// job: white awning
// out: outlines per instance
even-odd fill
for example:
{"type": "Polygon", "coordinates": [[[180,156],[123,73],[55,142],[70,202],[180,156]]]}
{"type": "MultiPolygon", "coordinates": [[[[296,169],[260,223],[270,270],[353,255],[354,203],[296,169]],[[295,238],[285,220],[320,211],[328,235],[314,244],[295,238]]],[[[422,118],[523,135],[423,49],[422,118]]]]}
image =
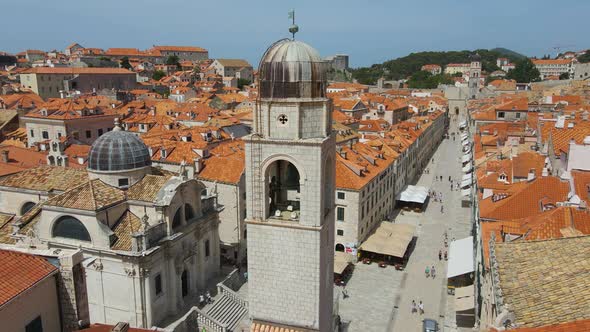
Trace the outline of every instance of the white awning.
{"type": "Polygon", "coordinates": [[[464,140],[463,142],[462,140],[462,145],[464,146],[468,146],[469,145],[469,141],[468,140],[464,140]]]}
{"type": "Polygon", "coordinates": [[[463,140],[468,139],[468,135],[466,133],[462,133],[461,135],[461,139],[463,140]]]}
{"type": "Polygon", "coordinates": [[[475,305],[474,296],[474,285],[469,285],[471,286],[461,287],[455,288],[455,311],[464,311],[474,309],[475,305]]]}
{"type": "MultiPolygon", "coordinates": [[[[461,188],[467,188],[472,185],[472,180],[470,179],[464,179],[466,180],[462,180],[461,184],[461,188]]],[[[471,174],[470,172],[469,174],[471,174]]]]}
{"type": "Polygon", "coordinates": [[[360,247],[361,250],[379,254],[402,258],[405,254],[408,246],[413,238],[416,226],[409,224],[399,224],[383,221],[375,231],[360,247]]]}
{"type": "Polygon", "coordinates": [[[447,274],[447,278],[451,278],[469,273],[474,272],[474,259],[473,236],[471,236],[466,238],[450,242],[449,255],[448,267],[447,274]]]}
{"type": "Polygon", "coordinates": [[[424,203],[428,196],[428,188],[422,186],[418,186],[408,185],[402,193],[398,195],[396,199],[400,201],[409,202],[420,203],[424,203]]]}
{"type": "Polygon", "coordinates": [[[338,274],[342,274],[346,268],[351,262],[353,257],[349,254],[342,252],[336,251],[334,257],[334,273],[338,274]]]}
{"type": "Polygon", "coordinates": [[[469,164],[465,166],[462,169],[463,173],[469,173],[471,172],[473,168],[471,164],[469,164]]]}
{"type": "Polygon", "coordinates": [[[470,147],[469,150],[468,148],[465,152],[464,150],[464,155],[470,155],[471,153],[470,147]]]}
{"type": "Polygon", "coordinates": [[[462,163],[466,163],[471,161],[471,155],[469,154],[467,154],[463,156],[462,159],[462,163]]]}
{"type": "Polygon", "coordinates": [[[465,174],[462,176],[462,180],[470,180],[471,182],[472,178],[472,173],[467,173],[469,174],[465,174]]]}
{"type": "Polygon", "coordinates": [[[467,121],[463,120],[465,121],[460,122],[459,127],[462,128],[466,127],[467,125],[467,121]]]}
{"type": "Polygon", "coordinates": [[[461,192],[462,196],[466,197],[470,195],[471,193],[471,189],[467,188],[468,189],[462,189],[461,192]]]}

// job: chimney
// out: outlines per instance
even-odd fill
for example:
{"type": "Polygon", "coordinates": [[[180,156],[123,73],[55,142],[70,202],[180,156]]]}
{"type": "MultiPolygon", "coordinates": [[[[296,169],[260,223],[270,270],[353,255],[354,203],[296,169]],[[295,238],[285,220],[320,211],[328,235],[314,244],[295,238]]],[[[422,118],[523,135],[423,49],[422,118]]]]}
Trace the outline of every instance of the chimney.
{"type": "Polygon", "coordinates": [[[111,330],[111,332],[127,332],[129,329],[129,324],[126,322],[118,322],[111,330]]]}
{"type": "Polygon", "coordinates": [[[201,158],[194,158],[194,163],[195,173],[199,174],[203,167],[203,159],[201,158]]]}
{"type": "Polygon", "coordinates": [[[155,116],[156,114],[155,109],[156,108],[152,106],[151,108],[150,106],[150,114],[151,116],[155,116]]]}
{"type": "Polygon", "coordinates": [[[527,176],[527,181],[531,181],[535,179],[535,169],[533,168],[534,169],[530,169],[527,176]]]}
{"type": "Polygon", "coordinates": [[[9,159],[9,151],[7,150],[3,150],[0,152],[1,154],[1,159],[3,163],[8,163],[9,159]]]}

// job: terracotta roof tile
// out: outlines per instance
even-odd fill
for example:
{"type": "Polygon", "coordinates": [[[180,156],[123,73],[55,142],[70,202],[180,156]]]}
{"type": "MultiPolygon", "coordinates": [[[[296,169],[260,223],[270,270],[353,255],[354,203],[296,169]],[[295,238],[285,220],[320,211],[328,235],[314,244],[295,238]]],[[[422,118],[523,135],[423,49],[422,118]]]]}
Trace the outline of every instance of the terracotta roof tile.
{"type": "Polygon", "coordinates": [[[50,199],[46,203],[47,206],[54,206],[84,210],[97,211],[125,200],[125,192],[117,188],[110,186],[98,179],[93,179],[77,187],[75,187],[65,192],[50,199]]]}
{"type": "Polygon", "coordinates": [[[170,177],[171,176],[145,175],[144,178],[130,187],[127,192],[127,198],[130,200],[135,200],[149,202],[154,202],[159,191],[170,177]]]}
{"type": "Polygon", "coordinates": [[[590,303],[590,281],[587,276],[590,275],[590,236],[577,237],[540,241],[516,241],[497,244],[495,251],[500,279],[499,285],[502,291],[504,303],[510,306],[516,317],[515,323],[523,327],[538,327],[561,323],[590,319],[590,306],[584,304],[590,303]]]}
{"type": "Polygon", "coordinates": [[[116,236],[116,240],[111,246],[112,249],[117,250],[130,251],[132,248],[132,234],[137,233],[141,225],[141,219],[127,209],[114,227],[113,231],[116,236]]]}
{"type": "Polygon", "coordinates": [[[58,167],[54,166],[43,166],[25,170],[18,173],[0,177],[0,186],[35,190],[44,192],[57,191],[64,191],[88,181],[88,173],[83,169],[58,167]]]}
{"type": "Polygon", "coordinates": [[[16,297],[23,292],[32,287],[47,277],[57,272],[57,268],[42,258],[32,255],[5,250],[0,250],[0,274],[3,278],[0,278],[0,307],[16,297]]]}

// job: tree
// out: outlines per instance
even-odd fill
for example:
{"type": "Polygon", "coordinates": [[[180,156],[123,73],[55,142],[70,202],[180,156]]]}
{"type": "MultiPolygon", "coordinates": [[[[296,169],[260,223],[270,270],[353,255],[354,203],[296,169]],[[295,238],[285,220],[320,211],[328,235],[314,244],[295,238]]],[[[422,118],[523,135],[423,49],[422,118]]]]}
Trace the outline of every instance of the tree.
{"type": "Polygon", "coordinates": [[[530,59],[526,58],[516,62],[515,68],[509,71],[506,77],[509,79],[513,79],[520,83],[524,83],[535,82],[540,80],[540,74],[538,70],[535,66],[530,59]]]}
{"type": "Polygon", "coordinates": [[[243,87],[251,84],[251,81],[243,78],[239,78],[237,84],[239,89],[242,89],[243,87]]]}
{"type": "Polygon", "coordinates": [[[174,55],[169,55],[166,61],[167,66],[168,65],[176,65],[177,69],[180,70],[181,70],[182,67],[181,67],[178,56],[174,55]]]}
{"type": "Polygon", "coordinates": [[[130,65],[129,58],[127,57],[123,57],[121,60],[120,65],[123,69],[124,68],[131,70],[132,68],[131,63],[130,65]]]}
{"type": "Polygon", "coordinates": [[[192,71],[194,74],[198,74],[201,73],[200,65],[195,65],[192,70],[192,71]]]}
{"type": "Polygon", "coordinates": [[[152,78],[153,79],[157,81],[158,81],[162,78],[166,76],[165,72],[160,70],[157,70],[153,73],[152,78]]]}
{"type": "Polygon", "coordinates": [[[589,63],[590,61],[590,50],[587,50],[585,53],[577,58],[580,63],[589,63]]]}
{"type": "Polygon", "coordinates": [[[407,81],[408,87],[413,88],[420,88],[429,89],[436,88],[440,84],[452,84],[453,80],[452,80],[451,76],[444,74],[432,75],[431,72],[425,71],[418,71],[411,76],[407,81]]]}
{"type": "Polygon", "coordinates": [[[566,73],[562,73],[559,77],[560,80],[568,80],[570,77],[568,72],[564,72],[566,73]]]}

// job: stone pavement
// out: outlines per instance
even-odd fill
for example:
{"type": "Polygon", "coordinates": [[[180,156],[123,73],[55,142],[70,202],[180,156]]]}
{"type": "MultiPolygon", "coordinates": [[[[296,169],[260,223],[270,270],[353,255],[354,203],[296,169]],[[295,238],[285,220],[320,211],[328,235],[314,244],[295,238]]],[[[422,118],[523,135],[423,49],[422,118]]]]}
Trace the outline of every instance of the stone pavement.
{"type": "MultiPolygon", "coordinates": [[[[408,275],[405,288],[400,289],[400,302],[394,313],[393,331],[397,332],[422,331],[422,319],[429,318],[438,320],[441,331],[455,331],[459,330],[454,326],[454,311],[447,309],[447,303],[453,303],[453,296],[447,296],[446,287],[446,272],[447,268],[445,260],[439,261],[438,256],[439,250],[445,251],[443,233],[447,231],[449,243],[454,239],[459,239],[469,236],[471,229],[470,217],[471,209],[461,207],[461,196],[460,191],[450,189],[449,176],[456,181],[460,181],[462,176],[461,167],[461,159],[462,155],[459,136],[454,142],[452,137],[442,142],[428,166],[429,174],[423,174],[416,184],[426,186],[442,194],[442,204],[431,199],[425,212],[421,214],[413,213],[406,213],[398,215],[395,222],[400,223],[409,223],[417,226],[416,234],[417,238],[416,246],[410,258],[405,271],[408,275]],[[424,316],[417,313],[412,314],[410,309],[412,300],[424,302],[424,316]],[[425,267],[435,265],[436,275],[434,279],[425,277],[425,267]],[[442,182],[433,178],[443,176],[442,182]],[[441,204],[444,208],[444,213],[441,213],[441,204]]],[[[456,131],[456,122],[451,122],[451,131],[456,131]]],[[[461,329],[466,331],[471,329],[461,329]]]]}
{"type": "MultiPolygon", "coordinates": [[[[438,261],[438,250],[445,250],[443,236],[446,229],[450,241],[470,236],[470,208],[462,208],[460,191],[450,191],[449,175],[456,181],[461,180],[461,149],[459,135],[454,142],[452,138],[442,142],[428,166],[429,174],[423,174],[416,183],[443,193],[444,214],[440,212],[441,203],[431,200],[424,213],[407,212],[397,215],[394,222],[416,224],[416,244],[405,270],[398,271],[391,267],[379,268],[376,264],[368,265],[358,263],[346,287],[349,297],[345,299],[340,297],[339,312],[345,327],[344,331],[384,331],[405,332],[422,331],[422,319],[431,318],[438,321],[441,331],[468,331],[472,329],[457,329],[454,325],[453,297],[446,294],[446,260],[438,261]],[[423,301],[425,314],[411,313],[411,301],[423,301]],[[425,277],[425,267],[434,265],[437,272],[434,279],[425,277]],[[433,177],[442,175],[444,179],[435,181],[433,177]]],[[[451,130],[456,131],[457,122],[451,122],[451,130]]],[[[343,287],[335,287],[335,292],[341,292],[343,287]]]]}

